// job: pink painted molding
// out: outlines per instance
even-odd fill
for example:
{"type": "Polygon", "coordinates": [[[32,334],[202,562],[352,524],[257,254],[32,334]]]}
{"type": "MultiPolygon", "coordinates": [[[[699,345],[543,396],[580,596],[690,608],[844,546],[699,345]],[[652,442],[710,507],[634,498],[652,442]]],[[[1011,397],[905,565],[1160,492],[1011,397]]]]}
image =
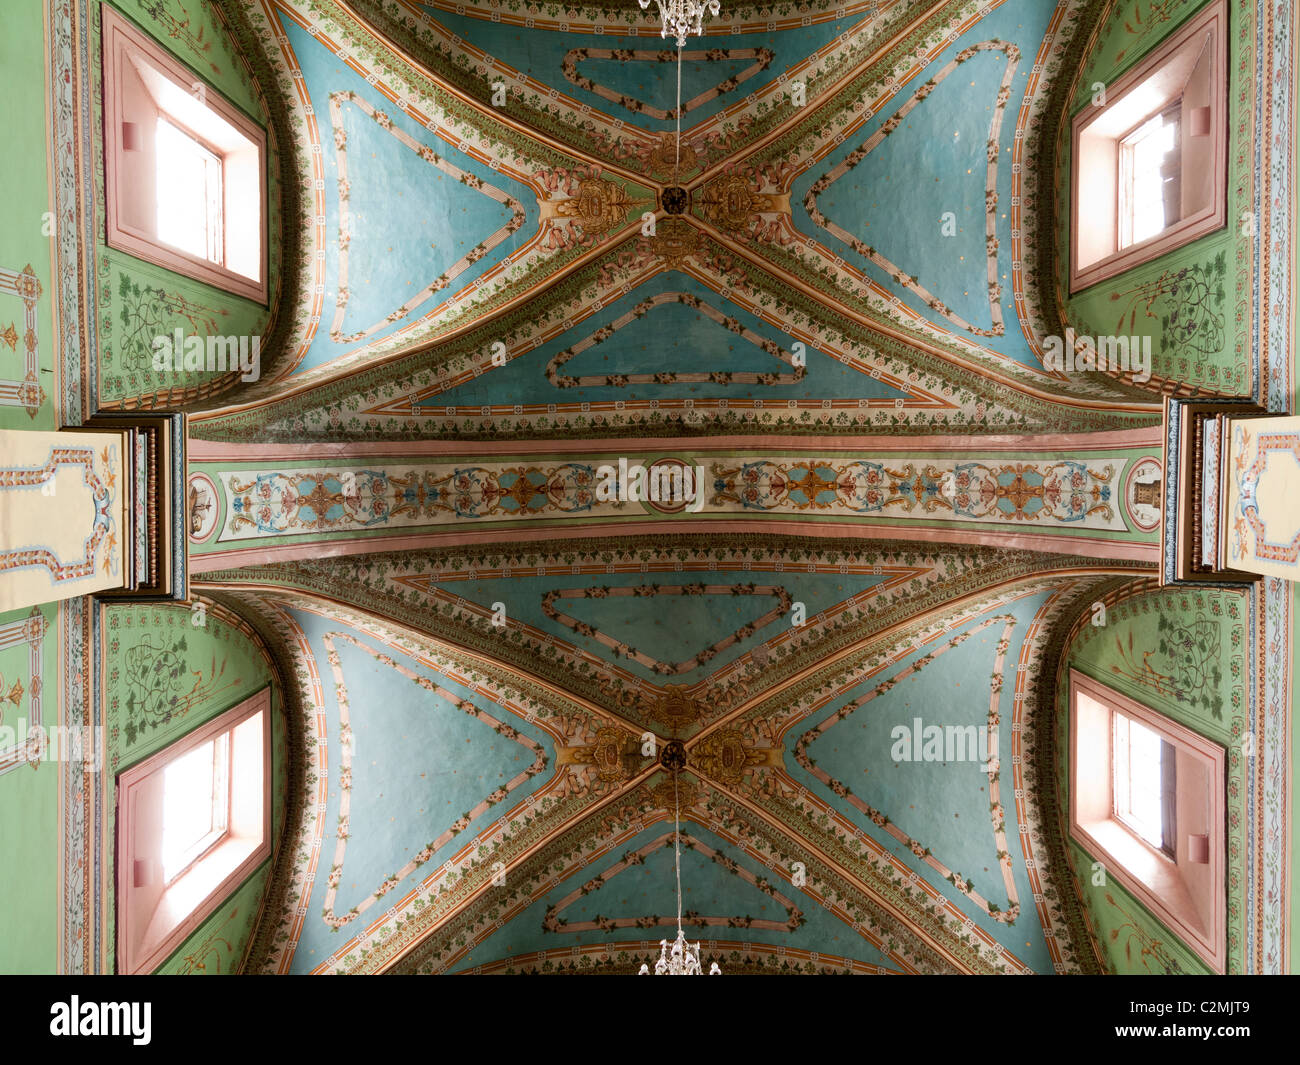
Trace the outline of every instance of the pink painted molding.
{"type": "Polygon", "coordinates": [[[1134,429],[1075,434],[988,435],[964,437],[942,436],[838,436],[813,438],[782,435],[756,437],[726,436],[588,440],[466,441],[461,440],[361,441],[306,443],[236,443],[199,439],[189,440],[188,458],[200,461],[328,461],[332,459],[394,455],[417,457],[481,458],[487,456],[585,454],[594,455],[671,454],[738,451],[747,456],[772,452],[813,454],[870,452],[893,453],[920,452],[950,452],[956,454],[1047,451],[1068,454],[1147,447],[1160,448],[1164,440],[1161,424],[1134,429]]]}
{"type": "Polygon", "coordinates": [[[195,573],[310,558],[337,557],[380,552],[412,552],[447,547],[505,543],[536,543],[605,537],[694,532],[758,534],[770,536],[791,535],[862,540],[902,539],[925,543],[985,546],[1009,550],[1030,550],[1061,554],[1079,554],[1102,560],[1130,560],[1148,563],[1154,572],[1160,560],[1159,545],[1063,535],[943,529],[935,526],[897,525],[869,525],[859,522],[826,524],[771,518],[760,520],[704,518],[692,523],[659,520],[583,525],[536,524],[526,528],[468,531],[461,529],[443,533],[306,542],[190,555],[190,572],[195,573]]]}

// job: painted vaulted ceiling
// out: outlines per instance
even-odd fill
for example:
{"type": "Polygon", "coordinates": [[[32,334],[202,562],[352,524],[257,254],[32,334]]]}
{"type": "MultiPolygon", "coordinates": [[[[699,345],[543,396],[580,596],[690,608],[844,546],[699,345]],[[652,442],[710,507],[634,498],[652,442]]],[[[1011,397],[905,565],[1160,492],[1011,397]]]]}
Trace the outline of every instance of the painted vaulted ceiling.
{"type": "Polygon", "coordinates": [[[682,739],[688,764],[679,781],[688,933],[733,971],[1052,972],[1096,965],[1066,874],[1047,720],[1063,628],[1102,593],[1154,566],[1160,510],[1140,488],[1160,479],[1160,393],[1114,375],[1066,375],[1044,368],[1044,338],[1063,332],[1054,183],[1060,128],[1102,5],[1082,0],[987,0],[730,3],[684,51],[678,150],[675,52],[633,0],[575,5],[400,0],[241,0],[228,19],[265,98],[279,162],[280,290],[265,346],[263,379],[191,414],[191,564],[200,588],[249,621],[285,666],[294,768],[286,836],[251,962],[267,972],[634,971],[672,922],[672,779],[642,745],[682,739]],[[594,470],[622,459],[699,467],[708,492],[700,512],[592,498],[594,470]],[[987,729],[1000,766],[897,760],[890,736],[916,720],[987,729]]]}

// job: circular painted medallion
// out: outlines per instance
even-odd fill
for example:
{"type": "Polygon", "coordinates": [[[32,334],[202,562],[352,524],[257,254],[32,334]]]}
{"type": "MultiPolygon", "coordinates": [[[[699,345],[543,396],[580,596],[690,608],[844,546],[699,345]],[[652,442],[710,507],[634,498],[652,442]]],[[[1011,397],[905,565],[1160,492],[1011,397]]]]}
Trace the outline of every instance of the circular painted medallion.
{"type": "Polygon", "coordinates": [[[218,496],[216,486],[210,477],[202,473],[191,473],[188,482],[188,498],[186,503],[187,529],[189,540],[194,543],[202,543],[209,539],[215,530],[219,513],[218,496]]]}
{"type": "Polygon", "coordinates": [[[1149,457],[1141,460],[1130,471],[1125,482],[1124,501],[1128,517],[1138,529],[1149,532],[1158,528],[1162,519],[1163,471],[1161,461],[1149,457]]]}

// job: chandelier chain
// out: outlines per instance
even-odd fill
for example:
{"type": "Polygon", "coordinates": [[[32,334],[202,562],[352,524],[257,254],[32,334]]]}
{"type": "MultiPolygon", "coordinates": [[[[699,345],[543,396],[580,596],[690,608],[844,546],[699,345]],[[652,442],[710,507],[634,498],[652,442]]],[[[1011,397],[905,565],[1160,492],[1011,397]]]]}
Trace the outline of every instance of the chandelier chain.
{"type": "MultiPolygon", "coordinates": [[[[683,50],[687,36],[702,35],[704,15],[717,16],[720,11],[720,0],[653,0],[658,6],[662,24],[661,37],[675,36],[677,45],[676,96],[676,151],[673,174],[675,183],[680,180],[683,50]]],[[[703,968],[700,959],[700,944],[690,945],[684,936],[681,878],[680,803],[678,783],[679,766],[673,765],[674,830],[673,837],[677,908],[677,936],[671,947],[666,939],[661,940],[661,954],[654,967],[654,975],[703,975],[703,968]]],[[[709,968],[709,975],[721,975],[721,969],[714,961],[709,968]]],[[[637,0],[642,10],[648,9],[652,0],[637,0]]],[[[648,963],[640,967],[640,975],[648,975],[650,971],[648,963]]]]}
{"type": "Polygon", "coordinates": [[[680,862],[680,834],[678,788],[677,783],[678,779],[676,771],[673,775],[674,789],[674,837],[675,859],[677,902],[677,919],[678,933],[682,936],[682,900],[680,862]]]}
{"type": "Polygon", "coordinates": [[[682,61],[682,45],[679,41],[677,52],[677,90],[675,111],[676,115],[676,156],[674,168],[674,182],[679,181],[681,133],[682,99],[681,83],[682,61]]]}
{"type": "MultiPolygon", "coordinates": [[[[654,975],[702,975],[704,972],[700,957],[701,943],[691,944],[686,941],[682,923],[683,916],[682,903],[680,846],[680,806],[678,782],[679,769],[673,766],[674,830],[673,838],[677,901],[677,935],[671,946],[666,939],[661,940],[661,954],[654,967],[654,975]]],[[[709,967],[709,975],[721,975],[721,970],[716,961],[709,967]]],[[[639,971],[640,976],[650,974],[649,963],[643,963],[639,971]]]]}

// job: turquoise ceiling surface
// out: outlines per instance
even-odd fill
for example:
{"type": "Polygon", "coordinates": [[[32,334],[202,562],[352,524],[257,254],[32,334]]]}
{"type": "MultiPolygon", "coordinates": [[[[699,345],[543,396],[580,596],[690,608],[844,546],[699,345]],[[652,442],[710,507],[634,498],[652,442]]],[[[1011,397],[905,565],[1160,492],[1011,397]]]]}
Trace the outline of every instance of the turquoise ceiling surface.
{"type": "MultiPolygon", "coordinates": [[[[461,833],[477,831],[499,814],[494,804],[463,821],[454,837],[444,839],[451,828],[535,762],[536,750],[502,734],[449,699],[466,700],[519,732],[543,752],[545,768],[510,794],[511,803],[537,790],[554,771],[555,749],[550,736],[497,704],[369,635],[314,612],[293,611],[321,671],[327,764],[333,768],[324,817],[331,830],[322,847],[322,874],[314,881],[307,905],[314,919],[306,922],[294,961],[294,971],[308,971],[337,948],[339,933],[322,916],[346,915],[382,889],[396,898],[408,891],[462,843],[461,833]],[[328,870],[337,838],[345,842],[335,898],[327,904],[328,870]],[[444,840],[411,871],[385,888],[385,883],[439,839],[444,840]],[[341,729],[340,692],[344,693],[349,730],[341,729]],[[348,814],[342,813],[343,780],[347,781],[348,814]],[[441,690],[421,686],[411,674],[441,690]]],[[[379,915],[377,911],[365,914],[365,924],[379,915]]]]}
{"type": "MultiPolygon", "coordinates": [[[[463,172],[514,198],[524,208],[525,224],[454,277],[455,289],[472,283],[498,260],[518,250],[537,223],[539,210],[534,191],[447,143],[400,111],[324,45],[283,14],[280,20],[298,63],[322,134],[327,272],[324,293],[325,321],[334,313],[340,290],[340,222],[339,145],[332,127],[331,98],[351,93],[385,116],[388,129],[344,96],[337,105],[346,139],[346,170],[349,190],[348,293],[343,332],[346,338],[378,324],[380,328],[364,342],[377,341],[425,313],[449,294],[440,288],[396,320],[385,320],[483,241],[511,221],[512,212],[500,203],[436,167],[393,134],[398,130],[463,172]]],[[[325,364],[356,348],[359,341],[332,337],[328,326],[319,329],[299,368],[300,373],[325,364]]]]}
{"type": "MultiPolygon", "coordinates": [[[[445,272],[474,246],[476,236],[491,234],[511,221],[510,209],[427,164],[351,103],[342,103],[342,128],[347,137],[352,237],[348,250],[352,292],[343,325],[344,333],[357,333],[391,312],[393,295],[406,289],[416,291],[445,272]],[[407,164],[407,155],[424,164],[419,170],[407,164]]],[[[472,162],[460,152],[447,152],[440,144],[437,152],[462,165],[472,162]]],[[[471,282],[477,271],[469,271],[463,279],[471,282]]],[[[326,169],[336,171],[339,164],[326,162],[326,169]]],[[[498,184],[501,177],[489,174],[487,179],[498,184]]],[[[512,183],[520,194],[527,196],[527,191],[512,183]]],[[[326,294],[337,292],[337,282],[326,294]]]]}
{"type": "MultiPolygon", "coordinates": [[[[739,573],[693,569],[673,574],[609,574],[593,585],[591,577],[575,577],[558,570],[554,576],[483,579],[442,586],[448,591],[489,609],[501,602],[512,617],[648,681],[665,680],[665,674],[615,650],[596,636],[600,635],[647,653],[662,663],[678,665],[734,635],[782,603],[781,594],[802,605],[807,619],[887,580],[883,576],[788,573],[756,568],[739,573]],[[558,620],[544,608],[549,592],[580,591],[589,597],[552,599],[552,610],[592,627],[588,634],[558,620]],[[605,594],[604,589],[629,589],[637,595],[605,594]],[[725,591],[690,594],[692,586],[725,591]]],[[[791,623],[788,612],[741,637],[702,664],[666,678],[677,684],[696,684],[760,646],[788,633],[791,623]]]]}
{"type": "MultiPolygon", "coordinates": [[[[816,951],[849,958],[892,971],[898,971],[886,956],[806,894],[794,888],[731,843],[699,825],[682,825],[683,927],[690,941],[701,941],[704,961],[721,956],[711,941],[743,941],[816,951]],[[793,911],[753,882],[771,885],[794,904],[793,911]],[[755,927],[752,921],[798,922],[794,929],[755,927]]],[[[651,914],[671,921],[676,912],[671,820],[648,828],[620,845],[618,852],[583,871],[594,879],[608,874],[624,857],[657,842],[658,846],[636,864],[629,865],[561,909],[560,905],[577,885],[562,882],[484,941],[448,971],[463,972],[516,956],[541,951],[565,953],[578,944],[643,941],[646,961],[657,958],[661,939],[675,936],[675,924],[635,925],[651,914]],[[605,927],[574,929],[567,926],[597,924],[605,927]]]]}
{"type": "Polygon", "coordinates": [[[903,399],[908,394],[805,345],[803,373],[789,362],[797,339],[728,300],[688,275],[674,271],[660,274],[615,299],[591,317],[531,351],[515,356],[505,366],[423,399],[419,405],[430,408],[503,402],[538,403],[680,397],[791,399],[812,393],[846,398],[903,399]],[[771,375],[771,383],[755,383],[750,376],[730,381],[635,380],[624,384],[568,383],[577,378],[695,374],[771,375]],[[788,354],[785,362],[757,345],[765,340],[788,354]],[[690,306],[672,298],[680,294],[695,298],[709,309],[690,306]],[[552,368],[555,358],[581,344],[585,348],[552,368]],[[612,329],[611,333],[586,346],[595,333],[612,329]],[[627,315],[636,315],[625,325],[615,325],[627,315]],[[709,351],[707,365],[700,360],[701,351],[709,351]],[[752,333],[742,335],[728,320],[752,333]]]}
{"type": "MultiPolygon", "coordinates": [[[[920,281],[966,319],[984,329],[992,326],[985,273],[985,204],[988,121],[1006,63],[1002,54],[982,51],[936,87],[926,101],[866,157],[816,198],[822,212],[920,281]],[[954,214],[953,235],[945,235],[945,214],[954,214]],[[988,99],[985,107],[969,106],[972,100],[988,99]]],[[[836,254],[851,256],[880,283],[893,286],[893,277],[849,246],[817,227],[796,209],[796,219],[808,236],[831,245],[836,254]]],[[[848,142],[794,182],[792,201],[801,204],[812,182],[842,161],[859,144],[848,142]]],[[[904,289],[905,298],[920,311],[926,304],[904,289]]],[[[887,107],[879,122],[884,122],[894,109],[887,107]]]]}
{"type": "MultiPolygon", "coordinates": [[[[821,211],[854,236],[876,250],[973,325],[986,330],[992,325],[986,265],[986,180],[990,126],[1009,58],[1001,51],[981,51],[959,64],[885,139],[817,198],[821,211]],[[952,221],[956,234],[947,236],[944,223],[952,221]]],[[[994,9],[933,59],[930,70],[936,74],[966,48],[981,42],[1009,42],[1020,51],[1006,114],[998,133],[996,257],[1006,332],[1001,336],[979,336],[978,342],[1027,366],[1042,366],[1019,326],[1011,289],[1012,148],[1018,112],[1055,0],[1017,0],[994,9]]],[[[873,118],[844,143],[793,180],[791,200],[793,221],[799,231],[850,261],[916,311],[940,326],[953,326],[889,272],[813,222],[802,205],[811,185],[878,132],[918,90],[912,83],[877,108],[873,118]]]]}
{"type": "MultiPolygon", "coordinates": [[[[651,130],[675,130],[677,121],[621,106],[606,96],[582,87],[564,75],[565,56],[578,49],[598,52],[616,49],[669,54],[673,60],[584,58],[575,63],[579,74],[619,96],[626,96],[671,113],[676,101],[675,43],[655,36],[629,38],[624,36],[531,31],[423,6],[429,15],[451,31],[499,59],[585,104],[651,130]]],[[[716,58],[682,59],[682,100],[687,103],[754,65],[754,59],[727,60],[727,52],[765,49],[772,54],[768,66],[735,87],[694,107],[682,116],[682,131],[743,99],[847,30],[857,20],[838,20],[771,33],[742,33],[691,41],[685,51],[722,53],[716,58]]]]}
{"type": "MultiPolygon", "coordinates": [[[[808,745],[808,758],[870,806],[882,812],[910,838],[921,841],[947,867],[971,882],[975,891],[1004,910],[1009,906],[999,863],[999,846],[990,822],[990,780],[986,762],[947,759],[950,747],[936,760],[911,760],[925,750],[914,736],[919,720],[924,741],[926,728],[988,728],[991,711],[1005,724],[999,729],[998,752],[1004,780],[1009,778],[1012,761],[1011,721],[1016,677],[1027,630],[1050,595],[1041,592],[952,627],[941,639],[901,659],[885,672],[855,687],[787,735],[786,767],[793,777],[831,802],[843,798],[790,755],[799,738],[881,684],[897,678],[897,685],[857,707],[808,745]],[[907,728],[909,760],[894,761],[898,727],[907,728]]],[[[1021,907],[1021,915],[1010,927],[973,908],[976,922],[1037,970],[1049,970],[1052,961],[1032,907],[1021,907]]],[[[958,898],[950,882],[917,857],[910,847],[884,832],[861,810],[849,805],[850,817],[938,889],[958,898]]],[[[1022,855],[1013,854],[1012,866],[1020,900],[1033,897],[1022,855]]],[[[1007,834],[1014,842],[1018,834],[1014,804],[1007,804],[1007,834]]],[[[951,750],[958,755],[973,750],[953,743],[951,750]]]]}

